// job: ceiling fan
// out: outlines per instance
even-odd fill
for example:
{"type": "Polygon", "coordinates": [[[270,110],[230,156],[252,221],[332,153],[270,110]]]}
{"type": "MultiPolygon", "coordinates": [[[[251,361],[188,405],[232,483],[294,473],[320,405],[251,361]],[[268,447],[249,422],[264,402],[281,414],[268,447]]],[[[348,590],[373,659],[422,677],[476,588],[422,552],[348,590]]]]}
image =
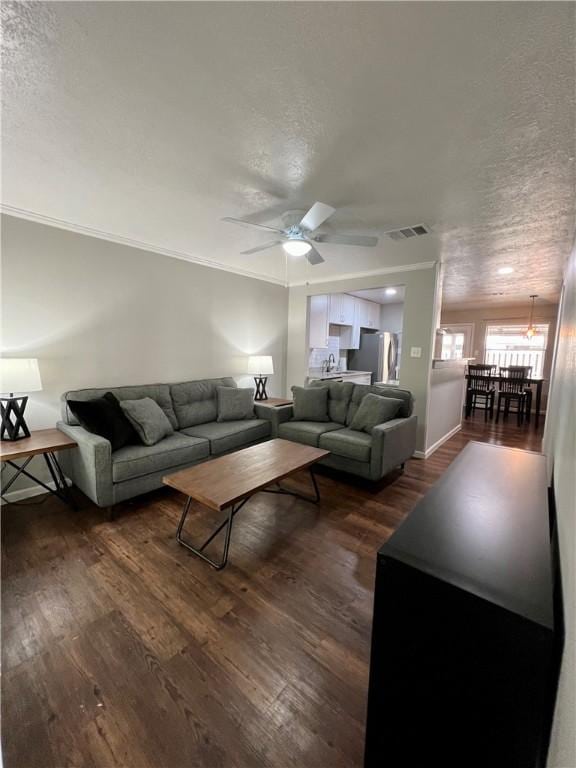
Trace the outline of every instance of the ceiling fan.
{"type": "Polygon", "coordinates": [[[242,252],[242,255],[249,255],[281,244],[286,252],[291,255],[298,256],[304,255],[312,266],[325,261],[313,243],[348,245],[367,247],[377,246],[378,238],[374,236],[350,235],[334,233],[326,234],[314,234],[317,229],[330,217],[334,214],[336,209],[326,204],[319,202],[315,203],[302,218],[300,212],[289,212],[283,217],[287,225],[284,229],[258,224],[246,220],[226,217],[221,220],[273,233],[276,239],[242,252]]]}

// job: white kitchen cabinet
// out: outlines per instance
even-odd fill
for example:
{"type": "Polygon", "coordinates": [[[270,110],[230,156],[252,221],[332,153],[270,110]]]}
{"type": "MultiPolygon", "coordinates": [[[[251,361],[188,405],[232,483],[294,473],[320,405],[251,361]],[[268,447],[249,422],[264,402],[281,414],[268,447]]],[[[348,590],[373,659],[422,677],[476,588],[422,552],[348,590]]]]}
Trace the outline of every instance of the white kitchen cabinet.
{"type": "Polygon", "coordinates": [[[329,303],[329,322],[333,324],[340,324],[341,322],[342,313],[341,309],[342,305],[341,296],[340,294],[335,294],[328,297],[329,303]]]}
{"type": "Polygon", "coordinates": [[[329,317],[329,322],[333,324],[351,326],[354,324],[355,310],[355,297],[345,294],[332,294],[329,298],[330,302],[329,317]]]}
{"type": "Polygon", "coordinates": [[[374,302],[358,298],[358,314],[360,327],[378,330],[380,326],[380,305],[374,302]]]}
{"type": "Polygon", "coordinates": [[[357,308],[358,322],[359,326],[364,328],[368,327],[369,317],[369,302],[366,300],[357,297],[357,308]]]}
{"type": "Polygon", "coordinates": [[[369,315],[369,325],[368,327],[376,330],[380,330],[380,323],[381,305],[374,302],[368,302],[370,306],[368,311],[369,315]]]}
{"type": "Polygon", "coordinates": [[[327,348],[329,344],[329,301],[330,297],[327,295],[317,295],[309,297],[309,348],[327,348]]]}
{"type": "Polygon", "coordinates": [[[341,326],[340,331],[340,349],[345,350],[356,349],[360,349],[360,335],[359,312],[359,303],[361,300],[354,297],[350,297],[354,299],[354,312],[352,325],[341,326]]]}

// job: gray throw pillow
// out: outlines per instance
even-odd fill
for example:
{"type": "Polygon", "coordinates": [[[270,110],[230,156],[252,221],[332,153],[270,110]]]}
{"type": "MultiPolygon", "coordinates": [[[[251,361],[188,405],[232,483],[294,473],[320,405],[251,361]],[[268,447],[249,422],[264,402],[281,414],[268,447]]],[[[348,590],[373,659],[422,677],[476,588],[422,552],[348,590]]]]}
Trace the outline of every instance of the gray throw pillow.
{"type": "Polygon", "coordinates": [[[172,434],[174,430],[168,418],[160,406],[151,398],[145,398],[136,400],[128,400],[120,401],[121,407],[142,441],[145,445],[150,446],[156,444],[165,437],[172,434]]]}
{"type": "Polygon", "coordinates": [[[254,419],[254,388],[221,387],[217,387],[218,410],[217,421],[221,422],[254,419]]]}
{"type": "Polygon", "coordinates": [[[374,427],[391,420],[396,416],[403,404],[403,400],[385,397],[373,394],[367,394],[362,400],[355,415],[354,416],[350,425],[350,429],[361,431],[371,434],[374,427]]]}
{"type": "Polygon", "coordinates": [[[293,394],[294,403],[293,408],[293,420],[298,421],[306,421],[329,422],[328,407],[328,387],[313,387],[309,388],[297,386],[293,386],[291,390],[293,394]]]}

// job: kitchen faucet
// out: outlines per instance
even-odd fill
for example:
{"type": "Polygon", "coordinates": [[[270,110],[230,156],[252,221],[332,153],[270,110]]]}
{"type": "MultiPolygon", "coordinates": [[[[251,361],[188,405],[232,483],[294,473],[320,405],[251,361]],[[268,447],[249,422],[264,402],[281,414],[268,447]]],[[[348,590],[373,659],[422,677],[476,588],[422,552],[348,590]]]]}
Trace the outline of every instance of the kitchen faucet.
{"type": "Polygon", "coordinates": [[[328,374],[332,369],[336,367],[334,354],[330,352],[328,359],[323,360],[321,367],[321,372],[328,374]]]}

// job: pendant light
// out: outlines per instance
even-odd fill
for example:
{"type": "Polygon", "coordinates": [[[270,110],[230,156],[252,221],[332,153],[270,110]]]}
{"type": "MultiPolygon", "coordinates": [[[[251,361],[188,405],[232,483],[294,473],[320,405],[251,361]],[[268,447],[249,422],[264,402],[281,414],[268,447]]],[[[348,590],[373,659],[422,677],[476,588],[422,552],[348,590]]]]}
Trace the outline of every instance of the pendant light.
{"type": "Polygon", "coordinates": [[[532,302],[531,306],[530,311],[529,321],[527,329],[525,333],[525,337],[530,340],[536,335],[536,330],[533,324],[534,301],[539,296],[535,295],[529,295],[532,302]]]}

